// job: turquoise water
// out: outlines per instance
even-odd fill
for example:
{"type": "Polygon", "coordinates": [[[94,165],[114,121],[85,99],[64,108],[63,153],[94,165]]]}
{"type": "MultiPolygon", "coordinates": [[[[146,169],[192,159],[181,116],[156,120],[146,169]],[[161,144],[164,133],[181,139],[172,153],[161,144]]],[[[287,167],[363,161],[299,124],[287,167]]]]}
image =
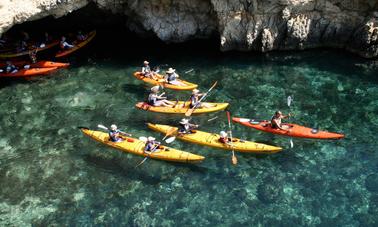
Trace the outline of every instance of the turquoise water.
{"type": "MultiPolygon", "coordinates": [[[[127,49],[122,56],[121,51],[93,48],[70,58],[74,65],[49,77],[28,81],[2,81],[0,94],[0,225],[24,226],[29,225],[120,225],[141,226],[160,225],[167,226],[188,225],[211,226],[217,225],[282,226],[296,225],[317,226],[376,226],[378,219],[378,156],[376,151],[378,118],[378,68],[373,61],[366,61],[349,54],[323,50],[294,53],[289,52],[264,55],[249,53],[215,53],[217,49],[175,45],[168,48],[161,46],[155,49],[127,49]],[[94,128],[101,123],[107,125],[115,123],[121,128],[137,136],[153,136],[161,140],[162,135],[148,130],[144,122],[174,124],[180,117],[143,112],[133,107],[136,102],[145,99],[149,89],[131,76],[148,55],[151,63],[168,64],[176,68],[183,78],[199,84],[202,90],[208,89],[215,80],[219,84],[207,101],[230,102],[232,115],[267,120],[276,109],[296,114],[292,121],[308,126],[346,134],[346,139],[338,141],[324,141],[293,139],[294,147],[290,148],[289,138],[260,132],[235,124],[233,136],[285,147],[281,153],[270,155],[237,154],[238,166],[231,165],[231,153],[177,141],[172,146],[207,157],[203,163],[190,165],[148,160],[140,167],[134,168],[143,158],[114,150],[83,136],[76,127],[83,126],[94,128]],[[290,109],[285,102],[288,95],[295,97],[290,109]]],[[[192,118],[206,131],[218,132],[228,126],[224,111],[192,118]]],[[[189,92],[176,93],[166,90],[171,99],[187,99],[189,92]]]]}

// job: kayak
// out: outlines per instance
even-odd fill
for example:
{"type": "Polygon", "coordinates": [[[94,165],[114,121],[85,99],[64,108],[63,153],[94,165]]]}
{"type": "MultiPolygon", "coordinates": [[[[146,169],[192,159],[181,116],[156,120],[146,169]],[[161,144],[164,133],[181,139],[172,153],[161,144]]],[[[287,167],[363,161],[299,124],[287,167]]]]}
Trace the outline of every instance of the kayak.
{"type": "Polygon", "coordinates": [[[55,40],[41,48],[42,47],[33,48],[35,49],[30,49],[20,52],[15,52],[15,51],[3,53],[0,54],[0,58],[11,58],[18,57],[26,55],[29,55],[29,52],[34,50],[38,52],[45,50],[46,50],[55,46],[59,44],[59,41],[57,40],[55,40]]]}
{"type": "Polygon", "coordinates": [[[57,67],[53,67],[49,68],[39,68],[21,69],[14,73],[0,73],[0,78],[3,77],[8,77],[12,78],[17,77],[26,77],[37,76],[46,75],[53,72],[57,70],[57,67]]]}
{"type": "MultiPolygon", "coordinates": [[[[71,64],[69,63],[58,62],[48,61],[39,61],[35,63],[31,63],[30,61],[17,61],[13,62],[12,60],[12,64],[19,67],[23,67],[25,65],[30,65],[30,67],[35,68],[52,68],[50,67],[65,68],[67,67],[71,64]]],[[[2,67],[6,67],[6,63],[0,63],[0,68],[2,67]]]]}
{"type": "Polygon", "coordinates": [[[197,130],[193,130],[193,133],[189,134],[185,134],[179,135],[177,134],[178,128],[167,125],[156,124],[148,123],[148,127],[153,130],[161,133],[165,134],[174,128],[176,134],[176,138],[188,142],[212,147],[222,149],[228,150],[232,150],[233,147],[235,151],[246,153],[250,153],[269,154],[276,153],[282,150],[283,148],[264,144],[248,141],[241,140],[237,138],[233,138],[232,146],[230,145],[219,142],[220,137],[219,134],[214,133],[210,133],[197,130]]]}
{"type": "MultiPolygon", "coordinates": [[[[145,102],[140,102],[135,105],[136,107],[137,108],[148,111],[155,112],[163,113],[178,114],[185,114],[189,109],[190,102],[178,101],[175,106],[176,107],[158,107],[152,106],[145,102]]],[[[214,112],[218,111],[223,110],[228,107],[229,103],[206,103],[209,104],[214,105],[213,107],[205,108],[196,108],[193,113],[194,114],[198,114],[214,112]]],[[[171,101],[174,102],[176,101],[171,101]]]]}
{"type": "Polygon", "coordinates": [[[162,79],[155,80],[150,78],[145,77],[141,72],[135,72],[133,75],[139,80],[141,80],[147,83],[154,85],[161,85],[166,88],[174,90],[192,90],[198,87],[198,85],[196,84],[194,84],[184,80],[178,79],[176,79],[187,86],[182,86],[170,84],[168,83],[163,79],[165,77],[162,75],[158,75],[160,74],[156,75],[162,79]]]}
{"type": "Polygon", "coordinates": [[[55,56],[57,58],[66,56],[72,53],[81,48],[87,44],[94,38],[96,34],[96,30],[89,32],[87,39],[84,40],[80,42],[74,44],[74,47],[70,48],[71,49],[63,50],[59,51],[55,56]]]}
{"type": "Polygon", "coordinates": [[[297,124],[287,123],[283,124],[283,127],[285,127],[289,130],[284,130],[272,128],[269,121],[257,121],[244,118],[233,118],[233,121],[242,125],[249,127],[266,132],[281,135],[292,137],[306,138],[315,139],[340,139],[344,138],[344,134],[335,133],[331,132],[323,131],[317,129],[305,127],[297,124]]]}
{"type": "Polygon", "coordinates": [[[87,128],[81,128],[81,131],[86,135],[99,142],[107,145],[116,149],[122,150],[122,151],[142,156],[147,156],[153,159],[163,160],[168,161],[175,162],[190,163],[194,163],[204,161],[205,157],[187,152],[175,149],[160,145],[156,151],[149,155],[144,152],[145,142],[131,137],[122,136],[120,137],[124,140],[120,142],[114,142],[110,141],[108,133],[103,133],[105,132],[91,130],[87,128]]]}

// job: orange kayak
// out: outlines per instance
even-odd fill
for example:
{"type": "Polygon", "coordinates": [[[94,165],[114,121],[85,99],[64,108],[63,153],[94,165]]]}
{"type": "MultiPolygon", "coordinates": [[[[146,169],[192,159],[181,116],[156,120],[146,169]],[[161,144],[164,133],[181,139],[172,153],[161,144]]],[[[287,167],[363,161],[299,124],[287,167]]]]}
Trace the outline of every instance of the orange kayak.
{"type": "Polygon", "coordinates": [[[29,52],[35,50],[38,52],[45,50],[46,50],[55,46],[59,44],[59,40],[55,40],[50,43],[47,44],[43,47],[38,47],[33,49],[29,49],[21,52],[14,52],[16,51],[2,53],[0,54],[0,58],[11,58],[18,57],[26,55],[29,55],[29,52]]]}
{"type": "MultiPolygon", "coordinates": [[[[39,61],[35,63],[31,63],[28,61],[12,61],[12,64],[19,67],[23,67],[25,65],[30,65],[30,67],[35,68],[52,68],[50,67],[65,68],[67,67],[71,64],[69,63],[58,62],[48,61],[39,61]]],[[[1,62],[3,63],[0,63],[0,67],[6,67],[6,63],[5,62],[1,62]]]]}
{"type": "Polygon", "coordinates": [[[50,68],[36,68],[26,69],[22,69],[14,73],[0,73],[0,78],[3,77],[11,77],[9,78],[16,77],[26,77],[37,76],[46,75],[53,72],[57,70],[57,67],[52,67],[50,68]]]}
{"type": "Polygon", "coordinates": [[[75,43],[74,45],[75,46],[71,48],[66,50],[59,51],[55,56],[57,58],[66,56],[72,53],[81,48],[87,44],[95,37],[96,33],[96,31],[94,30],[89,33],[87,38],[84,40],[80,42],[75,43]]]}
{"type": "Polygon", "coordinates": [[[287,128],[287,130],[276,129],[271,127],[270,121],[257,121],[249,119],[243,118],[235,118],[234,116],[233,121],[242,125],[253,128],[258,130],[275,134],[287,136],[292,137],[306,138],[315,139],[341,139],[345,137],[344,134],[335,133],[331,132],[323,131],[317,129],[301,126],[296,124],[288,123],[283,124],[283,127],[287,128]]]}

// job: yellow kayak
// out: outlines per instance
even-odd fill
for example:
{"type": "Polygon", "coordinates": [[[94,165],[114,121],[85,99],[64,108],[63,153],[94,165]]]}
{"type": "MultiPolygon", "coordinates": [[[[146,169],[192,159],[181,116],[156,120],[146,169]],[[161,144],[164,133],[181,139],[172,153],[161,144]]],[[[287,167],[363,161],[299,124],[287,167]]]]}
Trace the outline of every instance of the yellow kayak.
{"type": "Polygon", "coordinates": [[[194,84],[184,80],[178,79],[176,79],[187,86],[182,86],[170,84],[168,83],[163,79],[165,77],[162,75],[157,75],[160,79],[155,80],[150,78],[144,77],[144,75],[140,72],[135,72],[133,75],[139,80],[141,80],[147,83],[154,85],[161,85],[166,88],[174,90],[192,90],[198,87],[198,85],[196,84],[194,84]]]}
{"type": "MultiPolygon", "coordinates": [[[[236,151],[247,153],[252,153],[269,154],[276,153],[282,150],[283,148],[274,146],[248,141],[244,141],[233,137],[232,145],[230,145],[219,142],[220,137],[218,134],[205,132],[196,130],[194,130],[194,133],[188,134],[176,135],[178,139],[188,142],[227,150],[232,150],[232,147],[236,151]]],[[[165,133],[173,128],[178,129],[177,127],[173,127],[168,125],[164,125],[148,123],[148,127],[153,130],[158,132],[165,133]]]]}
{"type": "Polygon", "coordinates": [[[187,152],[171,148],[161,145],[159,147],[156,151],[149,155],[144,152],[145,142],[131,137],[122,136],[123,141],[119,142],[114,142],[110,141],[108,133],[103,133],[105,132],[91,130],[87,128],[81,128],[82,132],[93,139],[98,141],[111,147],[121,150],[125,152],[134,154],[142,156],[149,156],[150,158],[174,162],[193,163],[199,162],[203,161],[205,157],[187,152]]]}
{"type": "MultiPolygon", "coordinates": [[[[155,112],[163,113],[178,114],[185,114],[189,109],[190,102],[178,101],[179,102],[171,101],[176,103],[174,107],[158,107],[152,106],[145,102],[140,102],[136,104],[136,108],[137,108],[148,111],[155,112]]],[[[194,114],[198,114],[214,112],[218,111],[223,110],[228,107],[229,103],[206,103],[212,105],[213,105],[213,107],[205,108],[196,108],[193,113],[194,114]]]]}

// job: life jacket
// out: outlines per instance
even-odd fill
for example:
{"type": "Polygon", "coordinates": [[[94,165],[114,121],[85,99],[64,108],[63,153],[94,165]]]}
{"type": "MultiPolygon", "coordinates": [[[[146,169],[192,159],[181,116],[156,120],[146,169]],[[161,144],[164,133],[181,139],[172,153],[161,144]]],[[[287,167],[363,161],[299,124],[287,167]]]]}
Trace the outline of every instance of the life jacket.
{"type": "Polygon", "coordinates": [[[114,130],[110,130],[109,133],[109,137],[112,142],[117,142],[119,138],[118,137],[120,131],[118,130],[112,131],[114,130]]]}
{"type": "Polygon", "coordinates": [[[154,105],[156,103],[157,99],[156,97],[152,97],[156,94],[149,94],[147,102],[149,105],[154,105]]]}
{"type": "Polygon", "coordinates": [[[175,81],[177,78],[177,74],[173,73],[169,74],[168,73],[167,80],[168,82],[175,81]]]}
{"type": "Polygon", "coordinates": [[[190,107],[192,108],[197,104],[199,99],[198,100],[198,96],[197,98],[193,93],[190,98],[191,103],[190,101],[190,107]]]}

